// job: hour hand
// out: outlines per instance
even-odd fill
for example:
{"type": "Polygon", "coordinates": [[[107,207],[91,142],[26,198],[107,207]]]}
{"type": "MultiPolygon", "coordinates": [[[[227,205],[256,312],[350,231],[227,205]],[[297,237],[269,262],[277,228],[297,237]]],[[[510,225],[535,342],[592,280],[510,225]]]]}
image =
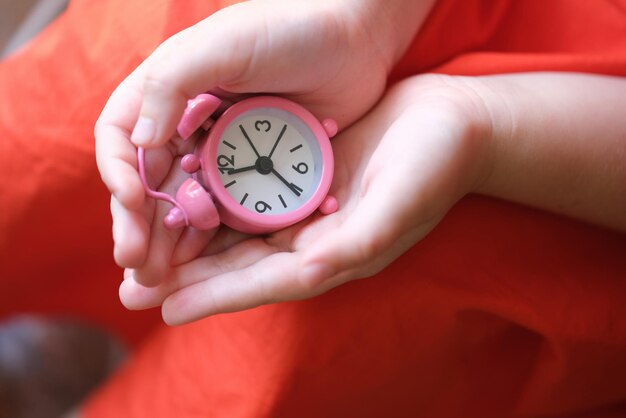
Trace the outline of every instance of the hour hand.
{"type": "Polygon", "coordinates": [[[230,175],[239,173],[247,171],[253,170],[257,167],[254,165],[250,166],[235,169],[231,169],[226,172],[230,175]]]}

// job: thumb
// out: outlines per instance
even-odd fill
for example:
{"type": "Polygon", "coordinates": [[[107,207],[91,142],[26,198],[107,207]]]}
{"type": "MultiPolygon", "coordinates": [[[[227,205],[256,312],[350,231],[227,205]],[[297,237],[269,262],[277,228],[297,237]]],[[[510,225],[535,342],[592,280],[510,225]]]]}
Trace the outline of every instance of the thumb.
{"type": "MultiPolygon", "coordinates": [[[[447,119],[438,119],[424,108],[415,106],[403,110],[382,135],[371,129],[366,134],[381,136],[373,153],[361,178],[353,179],[359,183],[351,188],[350,204],[333,215],[343,219],[338,227],[330,230],[306,248],[303,253],[299,278],[306,287],[324,290],[354,278],[370,276],[380,271],[428,233],[435,226],[458,197],[455,177],[449,173],[451,167],[461,166],[453,152],[440,149],[442,144],[452,141],[441,127],[447,119]]],[[[392,100],[380,105],[379,111],[367,117],[375,119],[385,114],[386,106],[392,105],[392,100]]],[[[355,141],[368,125],[364,124],[355,131],[347,131],[345,135],[355,132],[355,137],[343,139],[355,141]]],[[[451,171],[464,173],[468,170],[457,169],[451,171]]]]}
{"type": "Polygon", "coordinates": [[[188,100],[217,86],[230,83],[237,79],[248,66],[255,49],[254,29],[241,17],[235,16],[242,14],[237,6],[217,12],[201,22],[182,31],[163,42],[137,70],[142,73],[139,82],[142,86],[142,100],[139,116],[132,132],[131,140],[135,145],[149,148],[162,145],[172,137],[188,100]],[[232,22],[242,23],[241,27],[233,31],[232,22]]]}
{"type": "Polygon", "coordinates": [[[292,71],[291,61],[303,54],[301,44],[303,39],[297,39],[292,35],[306,17],[304,11],[293,8],[282,10],[275,5],[268,8],[265,2],[248,2],[223,9],[197,24],[182,31],[167,40],[141,65],[143,97],[139,116],[130,139],[135,145],[149,148],[166,143],[174,133],[188,100],[208,91],[223,88],[234,93],[242,92],[249,93],[264,91],[280,92],[290,88],[286,72],[292,71]]]}

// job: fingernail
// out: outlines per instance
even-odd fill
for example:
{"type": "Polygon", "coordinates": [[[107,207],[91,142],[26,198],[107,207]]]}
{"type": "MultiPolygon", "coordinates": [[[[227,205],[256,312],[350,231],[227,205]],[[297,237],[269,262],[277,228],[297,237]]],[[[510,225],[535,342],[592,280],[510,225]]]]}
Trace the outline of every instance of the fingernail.
{"type": "Polygon", "coordinates": [[[156,132],[156,126],[154,120],[146,117],[140,116],[134,128],[131,136],[131,140],[134,144],[138,145],[142,145],[146,144],[150,142],[154,139],[156,132]]]}

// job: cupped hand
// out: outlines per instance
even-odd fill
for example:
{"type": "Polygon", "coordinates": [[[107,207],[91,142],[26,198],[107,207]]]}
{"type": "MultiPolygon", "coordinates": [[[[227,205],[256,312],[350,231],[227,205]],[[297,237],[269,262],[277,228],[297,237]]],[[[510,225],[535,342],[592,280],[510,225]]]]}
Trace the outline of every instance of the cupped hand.
{"type": "Polygon", "coordinates": [[[296,225],[265,237],[235,238],[227,231],[222,231],[200,257],[168,269],[161,285],[149,289],[134,279],[139,270],[128,270],[120,289],[121,300],[129,309],[142,309],[162,305],[163,319],[170,324],[180,324],[217,313],[243,310],[263,304],[312,297],[352,279],[371,276],[382,269],[428,233],[459,198],[476,188],[485,175],[488,158],[490,125],[487,114],[469,79],[434,76],[419,76],[394,86],[371,113],[333,140],[335,156],[335,176],[331,193],[339,198],[340,210],[329,216],[316,215],[296,225]]]}
{"type": "MultiPolygon", "coordinates": [[[[340,128],[348,125],[364,114],[381,96],[390,67],[392,47],[381,49],[369,22],[367,2],[345,0],[337,2],[247,2],[226,8],[167,40],[114,91],[98,121],[95,129],[97,162],[103,180],[112,194],[112,212],[114,224],[115,259],[122,267],[141,267],[144,274],[138,274],[136,279],[147,285],[157,285],[173,259],[180,232],[164,231],[155,212],[165,208],[146,198],[137,171],[136,145],[150,148],[146,158],[152,187],[164,189],[163,180],[172,172],[174,160],[183,145],[171,144],[161,149],[175,134],[175,128],[188,99],[210,90],[232,99],[242,93],[276,93],[302,104],[320,118],[331,117],[338,121],[340,128]]],[[[210,235],[186,231],[194,236],[194,242],[178,253],[193,258],[192,247],[198,249],[210,240],[210,235]]]]}

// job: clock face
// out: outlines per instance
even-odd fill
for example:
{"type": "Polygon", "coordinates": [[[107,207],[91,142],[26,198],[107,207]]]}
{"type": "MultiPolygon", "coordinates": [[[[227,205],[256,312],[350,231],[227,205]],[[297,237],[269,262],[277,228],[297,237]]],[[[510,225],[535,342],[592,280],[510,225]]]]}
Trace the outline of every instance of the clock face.
{"type": "Polygon", "coordinates": [[[251,212],[268,216],[286,214],[303,206],[315,193],[321,180],[323,161],[319,143],[311,130],[299,117],[284,109],[269,107],[260,107],[241,113],[230,122],[219,137],[217,147],[215,162],[219,171],[219,178],[228,195],[241,206],[251,212]]]}

